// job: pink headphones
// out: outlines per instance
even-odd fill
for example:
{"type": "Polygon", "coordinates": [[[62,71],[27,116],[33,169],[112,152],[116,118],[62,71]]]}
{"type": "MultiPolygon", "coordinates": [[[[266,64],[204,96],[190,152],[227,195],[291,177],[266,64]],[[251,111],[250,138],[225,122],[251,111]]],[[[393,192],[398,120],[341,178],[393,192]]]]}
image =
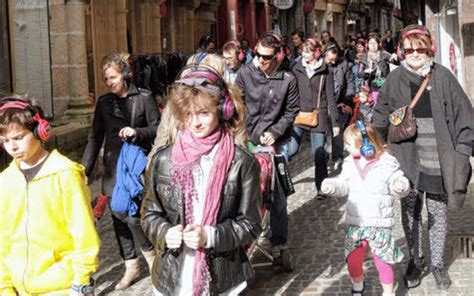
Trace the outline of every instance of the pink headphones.
{"type": "Polygon", "coordinates": [[[313,38],[307,38],[305,42],[307,42],[311,45],[316,48],[314,52],[314,56],[317,60],[318,59],[321,57],[322,52],[321,50],[322,46],[320,42],[313,38]]]}
{"type": "MultiPolygon", "coordinates": [[[[191,64],[184,67],[177,76],[175,83],[181,83],[190,85],[186,80],[186,78],[204,78],[209,81],[220,89],[220,93],[218,109],[219,118],[223,119],[225,121],[229,121],[234,115],[234,111],[235,107],[234,103],[231,98],[228,90],[227,85],[224,80],[218,72],[212,67],[207,65],[201,64],[191,64]]],[[[198,81],[191,83],[192,85],[198,81]]],[[[206,85],[201,85],[204,87],[206,85]]]]}
{"type": "Polygon", "coordinates": [[[436,45],[435,41],[432,37],[431,34],[428,29],[423,26],[414,24],[416,25],[410,25],[405,28],[401,33],[401,37],[398,44],[396,53],[399,59],[402,60],[405,58],[405,54],[403,46],[403,41],[404,43],[405,38],[411,35],[418,34],[428,36],[430,39],[432,44],[431,49],[433,56],[436,52],[436,45]]]}
{"type": "Polygon", "coordinates": [[[243,61],[245,58],[245,54],[242,48],[241,47],[240,43],[236,40],[231,40],[227,42],[231,44],[233,44],[236,48],[237,46],[238,54],[238,59],[239,61],[243,61]]]}
{"type": "Polygon", "coordinates": [[[0,112],[8,109],[12,109],[29,110],[31,113],[33,118],[37,123],[32,132],[35,136],[35,137],[43,142],[47,141],[51,136],[51,127],[48,121],[41,117],[37,108],[30,104],[20,99],[15,98],[11,97],[7,97],[0,101],[0,112]]]}

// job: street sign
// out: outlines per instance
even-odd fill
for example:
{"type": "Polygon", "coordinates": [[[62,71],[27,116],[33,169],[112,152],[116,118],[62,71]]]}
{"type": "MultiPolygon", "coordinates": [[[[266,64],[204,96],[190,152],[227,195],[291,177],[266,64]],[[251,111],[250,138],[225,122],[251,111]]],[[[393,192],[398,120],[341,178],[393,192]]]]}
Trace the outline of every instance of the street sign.
{"type": "Polygon", "coordinates": [[[283,10],[288,9],[292,7],[294,2],[293,0],[274,0],[274,4],[278,9],[283,10]]]}

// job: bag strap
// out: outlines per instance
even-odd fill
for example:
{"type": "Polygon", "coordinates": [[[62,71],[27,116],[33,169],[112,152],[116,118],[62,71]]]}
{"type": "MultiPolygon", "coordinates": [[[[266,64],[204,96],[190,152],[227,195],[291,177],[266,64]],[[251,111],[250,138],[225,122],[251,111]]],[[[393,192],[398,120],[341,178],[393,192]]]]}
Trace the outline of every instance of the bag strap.
{"type": "Polygon", "coordinates": [[[424,91],[426,88],[428,84],[430,76],[431,76],[431,69],[430,71],[426,76],[418,91],[409,106],[410,109],[413,109],[424,91]]]}
{"type": "Polygon", "coordinates": [[[325,75],[321,75],[320,78],[320,82],[318,92],[317,106],[316,109],[319,113],[320,101],[322,89],[322,83],[324,76],[325,75]]]}

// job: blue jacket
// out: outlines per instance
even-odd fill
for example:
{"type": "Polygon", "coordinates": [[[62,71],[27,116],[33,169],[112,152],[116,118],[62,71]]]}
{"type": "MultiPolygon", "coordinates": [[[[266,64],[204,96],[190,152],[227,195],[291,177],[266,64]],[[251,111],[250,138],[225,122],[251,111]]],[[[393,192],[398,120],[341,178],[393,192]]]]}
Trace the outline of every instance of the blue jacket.
{"type": "Polygon", "coordinates": [[[143,150],[139,146],[124,142],[121,149],[117,163],[116,170],[116,183],[113,190],[110,207],[114,211],[123,213],[127,212],[130,217],[137,214],[139,210],[138,204],[137,202],[141,200],[143,191],[143,185],[140,180],[140,176],[145,170],[147,162],[147,158],[143,150]]]}

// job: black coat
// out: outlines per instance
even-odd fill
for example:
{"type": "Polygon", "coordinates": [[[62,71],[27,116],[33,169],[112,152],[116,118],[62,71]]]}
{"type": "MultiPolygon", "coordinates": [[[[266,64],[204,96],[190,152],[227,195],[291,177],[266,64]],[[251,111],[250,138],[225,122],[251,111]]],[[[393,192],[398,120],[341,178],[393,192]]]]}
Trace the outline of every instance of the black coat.
{"type": "Polygon", "coordinates": [[[121,98],[111,92],[100,97],[96,106],[92,127],[88,136],[88,142],[83,155],[82,163],[85,167],[86,176],[90,177],[96,160],[105,138],[104,149],[103,164],[104,170],[102,180],[102,192],[104,195],[111,196],[115,182],[117,160],[122,146],[122,140],[118,135],[119,131],[126,126],[136,128],[137,135],[132,141],[144,149],[145,153],[148,153],[156,135],[156,130],[159,122],[160,116],[157,105],[150,92],[143,89],[137,89],[133,84],[130,85],[127,97],[121,98]]]}
{"type": "Polygon", "coordinates": [[[336,116],[331,116],[332,126],[338,126],[337,121],[337,106],[334,94],[334,77],[332,71],[329,71],[328,66],[324,63],[317,69],[311,78],[309,78],[303,65],[301,58],[292,70],[298,82],[298,87],[300,98],[300,110],[306,112],[310,112],[316,109],[321,75],[323,80],[318,117],[318,126],[311,128],[311,132],[326,132],[329,130],[328,121],[329,114],[328,113],[328,108],[332,114],[336,116]]]}
{"type": "MultiPolygon", "coordinates": [[[[211,294],[221,293],[237,285],[253,276],[254,272],[245,251],[244,247],[257,238],[261,231],[260,216],[259,211],[261,204],[261,194],[259,185],[260,167],[253,155],[236,146],[233,160],[224,187],[221,204],[217,216],[215,242],[214,248],[206,249],[206,256],[212,279],[210,286],[211,294]]],[[[184,257],[179,251],[168,249],[166,245],[165,236],[169,228],[183,223],[184,219],[183,201],[179,189],[171,185],[171,177],[172,165],[171,161],[172,145],[160,149],[153,157],[147,175],[147,192],[142,205],[141,215],[142,227],[146,235],[155,246],[157,252],[151,273],[152,282],[155,288],[164,295],[172,295],[179,281],[184,257]]]]}
{"type": "MultiPolygon", "coordinates": [[[[472,142],[474,138],[474,116],[470,101],[457,80],[449,70],[442,66],[435,63],[432,70],[432,74],[426,91],[428,91],[432,110],[437,147],[442,174],[443,184],[448,196],[450,205],[454,207],[460,207],[464,202],[470,177],[471,169],[469,158],[472,153],[472,142]]],[[[421,85],[422,81],[421,77],[407,70],[404,66],[400,66],[389,75],[381,90],[377,103],[374,108],[373,124],[385,137],[389,124],[389,114],[399,108],[409,105],[412,99],[410,83],[421,85]]],[[[416,185],[419,172],[418,166],[419,162],[415,139],[396,143],[388,142],[390,150],[400,163],[402,171],[412,183],[416,185]]],[[[416,104],[423,104],[422,99],[416,104]]]]}
{"type": "Polygon", "coordinates": [[[297,83],[296,79],[292,73],[284,70],[280,67],[268,78],[252,61],[241,68],[235,82],[242,90],[245,95],[247,132],[250,140],[257,144],[260,144],[260,137],[265,132],[271,132],[277,141],[290,135],[290,128],[299,109],[299,97],[297,83]]]}
{"type": "Polygon", "coordinates": [[[342,103],[351,106],[353,103],[353,99],[355,95],[355,87],[354,76],[352,70],[349,66],[347,61],[343,58],[339,58],[335,64],[331,64],[329,69],[333,72],[334,76],[335,91],[334,92],[337,104],[342,103]]]}

